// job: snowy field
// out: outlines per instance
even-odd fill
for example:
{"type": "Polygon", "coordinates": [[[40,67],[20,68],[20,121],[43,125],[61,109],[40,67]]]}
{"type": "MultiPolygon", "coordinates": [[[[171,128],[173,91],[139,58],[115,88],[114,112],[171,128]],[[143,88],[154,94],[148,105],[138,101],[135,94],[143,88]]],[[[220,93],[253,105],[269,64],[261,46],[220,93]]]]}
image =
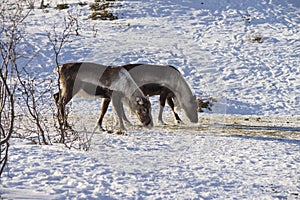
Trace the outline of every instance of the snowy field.
{"type": "MultiPolygon", "coordinates": [[[[74,61],[88,61],[108,65],[120,65],[130,63],[171,64],[180,70],[196,95],[216,99],[213,110],[199,114],[199,124],[190,124],[184,114],[180,113],[186,123],[182,125],[174,125],[170,108],[165,108],[164,116],[167,126],[157,125],[151,129],[142,128],[135,117],[130,116],[134,123],[124,135],[95,132],[91,134],[98,115],[100,100],[76,98],[72,101],[71,123],[76,122],[76,129],[87,134],[93,140],[89,151],[70,150],[62,145],[37,146],[21,139],[12,139],[10,148],[9,163],[0,181],[0,197],[4,199],[300,199],[300,193],[300,20],[300,3],[296,0],[254,0],[250,1],[230,0],[217,0],[117,1],[110,9],[119,19],[112,21],[91,20],[87,17],[91,12],[88,5],[79,7],[77,0],[64,0],[71,5],[69,9],[60,11],[52,8],[61,1],[49,1],[51,7],[44,10],[34,9],[27,18],[25,27],[26,35],[19,50],[32,59],[29,66],[31,74],[39,79],[56,78],[52,71],[55,65],[55,58],[48,36],[55,24],[57,33],[63,29],[63,18],[69,12],[78,17],[80,36],[72,35],[69,42],[63,48],[59,62],[64,63],[74,61]]],[[[157,98],[152,98],[154,119],[157,118],[158,109],[157,98]]],[[[111,108],[104,122],[104,127],[113,124],[111,108]]],[[[26,59],[19,61],[27,63],[26,59]]]]}

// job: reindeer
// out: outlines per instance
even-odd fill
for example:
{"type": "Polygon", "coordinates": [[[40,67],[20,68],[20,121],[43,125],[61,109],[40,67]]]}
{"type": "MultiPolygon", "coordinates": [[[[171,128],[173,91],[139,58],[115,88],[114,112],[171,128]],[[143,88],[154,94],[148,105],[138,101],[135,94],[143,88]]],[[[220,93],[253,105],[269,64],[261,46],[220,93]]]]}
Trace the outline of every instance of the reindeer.
{"type": "Polygon", "coordinates": [[[114,109],[117,114],[119,125],[121,130],[125,130],[125,128],[122,117],[124,113],[123,107],[120,99],[126,99],[129,103],[129,107],[137,116],[144,126],[152,127],[153,125],[151,114],[151,105],[149,101],[133,80],[128,71],[121,67],[107,66],[85,62],[77,62],[73,63],[67,63],[56,67],[55,71],[59,73],[60,92],[55,94],[54,95],[55,102],[58,109],[59,114],[63,119],[65,116],[64,106],[76,95],[108,98],[112,99],[114,109]]]}
{"type": "MultiPolygon", "coordinates": [[[[162,118],[163,109],[165,105],[166,101],[171,108],[173,112],[175,120],[175,123],[179,123],[177,124],[183,123],[177,112],[173,99],[176,101],[176,98],[173,92],[167,88],[158,84],[149,84],[139,87],[143,91],[144,95],[151,96],[159,95],[160,96],[159,100],[160,102],[160,108],[158,116],[158,122],[163,125],[166,125],[162,118]]],[[[103,119],[110,103],[111,99],[103,96],[101,97],[103,98],[102,103],[100,115],[98,122],[99,127],[103,130],[102,125],[103,119]]],[[[124,112],[123,119],[129,124],[131,124],[129,120],[127,118],[124,112]]],[[[123,103],[127,104],[126,102],[123,103]]]]}
{"type": "MultiPolygon", "coordinates": [[[[162,119],[162,115],[166,100],[168,104],[171,108],[175,117],[175,122],[180,123],[182,122],[175,108],[174,103],[172,99],[175,99],[180,106],[182,107],[190,121],[194,123],[198,122],[197,108],[197,104],[195,96],[192,93],[188,85],[179,71],[174,67],[169,65],[165,66],[161,65],[155,65],[133,64],[123,65],[122,67],[129,71],[132,77],[138,85],[145,95],[153,96],[154,95],[160,95],[160,108],[158,117],[158,121],[162,124],[165,124],[162,119]]],[[[102,102],[102,107],[100,117],[98,123],[101,128],[102,122],[107,109],[110,102],[110,98],[105,98],[102,102]]],[[[125,115],[123,117],[125,121],[129,122],[125,115]]]]}

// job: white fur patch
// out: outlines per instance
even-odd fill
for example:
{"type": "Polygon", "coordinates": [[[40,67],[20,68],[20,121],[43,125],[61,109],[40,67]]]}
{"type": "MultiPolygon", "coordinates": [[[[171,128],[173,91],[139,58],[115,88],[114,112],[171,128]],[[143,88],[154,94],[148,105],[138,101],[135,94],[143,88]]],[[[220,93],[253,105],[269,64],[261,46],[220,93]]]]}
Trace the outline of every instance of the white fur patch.
{"type": "Polygon", "coordinates": [[[127,89],[128,85],[130,79],[129,79],[128,75],[123,72],[124,69],[121,69],[119,72],[119,79],[115,80],[112,81],[112,85],[110,86],[112,90],[121,91],[125,91],[129,89],[127,89]]]}
{"type": "Polygon", "coordinates": [[[63,66],[61,65],[59,65],[57,66],[53,69],[54,74],[55,73],[59,73],[59,69],[63,66]]]}
{"type": "Polygon", "coordinates": [[[175,106],[174,108],[174,112],[177,113],[178,113],[178,111],[182,108],[179,106],[175,106]]]}
{"type": "Polygon", "coordinates": [[[122,68],[119,72],[119,78],[118,80],[114,80],[112,85],[113,89],[119,91],[124,92],[125,96],[129,97],[133,95],[136,91],[139,91],[139,96],[144,97],[143,93],[142,92],[134,81],[131,76],[127,70],[122,68]]]}
{"type": "Polygon", "coordinates": [[[80,89],[78,93],[76,95],[81,97],[88,98],[98,98],[98,96],[92,95],[86,92],[85,90],[81,89],[80,89]]]}

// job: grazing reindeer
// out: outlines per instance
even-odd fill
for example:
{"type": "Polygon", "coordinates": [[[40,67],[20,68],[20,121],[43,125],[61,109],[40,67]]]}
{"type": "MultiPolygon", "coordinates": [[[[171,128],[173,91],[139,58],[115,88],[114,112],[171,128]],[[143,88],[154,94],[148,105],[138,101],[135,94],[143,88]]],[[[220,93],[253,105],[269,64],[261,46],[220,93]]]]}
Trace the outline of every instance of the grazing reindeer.
{"type": "MultiPolygon", "coordinates": [[[[172,109],[177,123],[182,122],[176,111],[174,107],[174,103],[172,99],[176,99],[185,112],[190,121],[194,123],[198,122],[197,108],[197,104],[195,96],[192,93],[188,85],[181,74],[177,69],[172,66],[153,65],[133,64],[121,66],[130,72],[132,77],[138,85],[145,95],[153,96],[154,95],[160,95],[160,107],[158,119],[164,125],[162,118],[163,107],[164,108],[166,100],[169,105],[172,109]]],[[[98,123],[101,128],[102,121],[108,106],[110,102],[110,98],[105,98],[102,103],[102,107],[100,117],[98,123]]],[[[123,116],[124,120],[128,121],[126,117],[127,116],[123,116]]]]}
{"type": "MultiPolygon", "coordinates": [[[[182,123],[182,121],[178,114],[176,109],[174,103],[173,99],[176,100],[176,98],[173,92],[167,88],[158,84],[149,84],[139,87],[143,91],[144,95],[151,96],[159,95],[161,97],[159,98],[160,104],[160,108],[158,116],[158,122],[163,125],[167,124],[163,121],[162,116],[163,111],[166,101],[172,110],[174,115],[175,121],[175,123],[179,123],[178,124],[182,123]]],[[[108,108],[111,99],[103,96],[102,104],[101,108],[100,117],[98,123],[101,128],[102,126],[102,122],[105,114],[108,108]]],[[[126,116],[124,114],[123,119],[128,123],[130,123],[126,116]]]]}
{"type": "Polygon", "coordinates": [[[137,85],[133,80],[127,70],[121,67],[115,67],[99,65],[100,64],[77,62],[79,63],[70,63],[64,64],[55,68],[55,71],[59,73],[60,93],[56,93],[54,97],[58,110],[59,115],[63,118],[65,115],[64,106],[77,94],[83,96],[89,96],[111,98],[113,103],[113,107],[117,114],[119,123],[121,129],[125,129],[122,118],[124,110],[120,99],[125,98],[129,103],[129,107],[138,117],[144,126],[152,126],[151,105],[148,99],[144,95],[137,85]]]}
{"type": "Polygon", "coordinates": [[[170,108],[172,109],[175,121],[175,123],[179,123],[178,124],[182,123],[182,121],[177,112],[173,99],[177,102],[178,102],[175,95],[171,90],[166,87],[160,85],[160,84],[152,83],[154,84],[149,84],[141,86],[140,87],[140,88],[143,92],[145,95],[152,96],[159,95],[159,99],[160,107],[158,117],[158,122],[164,125],[167,124],[163,121],[162,116],[163,111],[166,101],[170,108]]]}

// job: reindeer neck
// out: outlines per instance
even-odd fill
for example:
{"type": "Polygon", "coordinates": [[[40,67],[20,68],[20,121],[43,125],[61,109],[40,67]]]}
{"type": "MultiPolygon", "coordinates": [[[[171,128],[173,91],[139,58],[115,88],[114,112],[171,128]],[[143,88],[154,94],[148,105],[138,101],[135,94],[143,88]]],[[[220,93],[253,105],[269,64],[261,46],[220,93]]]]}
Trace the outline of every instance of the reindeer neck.
{"type": "Polygon", "coordinates": [[[183,98],[183,99],[192,95],[191,91],[188,85],[184,79],[181,74],[177,73],[175,74],[173,79],[163,80],[162,79],[162,84],[164,81],[165,86],[167,86],[171,91],[175,93],[175,95],[179,98],[183,98]]]}
{"type": "Polygon", "coordinates": [[[180,88],[181,88],[179,91],[181,96],[183,97],[187,97],[193,95],[191,92],[190,88],[186,82],[181,76],[179,79],[181,81],[176,82],[178,83],[180,88]]]}
{"type": "Polygon", "coordinates": [[[117,87],[116,89],[125,93],[123,94],[128,98],[132,97],[133,96],[140,96],[138,97],[144,96],[142,92],[139,88],[138,86],[131,77],[129,73],[124,69],[121,69],[119,73],[120,73],[120,77],[116,85],[117,87]]]}

